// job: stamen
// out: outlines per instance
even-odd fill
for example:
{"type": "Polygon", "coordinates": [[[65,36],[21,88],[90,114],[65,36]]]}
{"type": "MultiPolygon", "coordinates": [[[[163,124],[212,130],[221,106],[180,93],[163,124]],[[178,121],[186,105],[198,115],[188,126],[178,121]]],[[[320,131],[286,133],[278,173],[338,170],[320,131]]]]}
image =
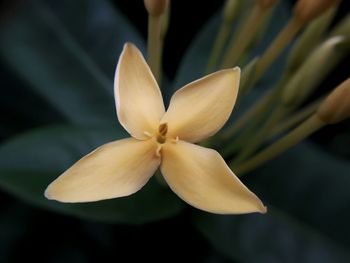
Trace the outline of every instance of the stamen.
{"type": "Polygon", "coordinates": [[[166,139],[166,135],[168,130],[168,126],[167,123],[163,123],[162,125],[161,123],[158,129],[157,142],[161,144],[165,143],[166,139]]]}
{"type": "Polygon", "coordinates": [[[156,156],[160,158],[161,156],[161,152],[162,146],[160,145],[158,145],[156,152],[156,156]]]}
{"type": "Polygon", "coordinates": [[[161,144],[165,143],[166,139],[166,137],[161,135],[158,135],[157,138],[157,142],[161,144]]]}
{"type": "Polygon", "coordinates": [[[163,136],[164,136],[166,135],[168,130],[168,126],[167,123],[163,123],[162,125],[161,123],[158,129],[159,134],[163,136]]]}
{"type": "Polygon", "coordinates": [[[146,136],[151,138],[152,136],[152,134],[151,133],[147,131],[143,131],[143,134],[146,135],[146,136]]]}

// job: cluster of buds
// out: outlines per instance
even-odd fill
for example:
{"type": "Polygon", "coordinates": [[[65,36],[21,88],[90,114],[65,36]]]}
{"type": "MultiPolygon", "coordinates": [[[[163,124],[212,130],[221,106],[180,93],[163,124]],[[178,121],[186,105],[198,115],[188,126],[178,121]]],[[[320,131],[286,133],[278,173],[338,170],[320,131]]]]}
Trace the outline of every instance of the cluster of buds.
{"type": "MultiPolygon", "coordinates": [[[[292,41],[294,44],[289,54],[285,70],[277,84],[263,96],[230,127],[223,134],[221,142],[228,156],[236,156],[232,162],[232,167],[244,173],[253,169],[291,147],[325,125],[341,121],[348,117],[347,111],[350,106],[348,91],[348,82],[344,82],[341,86],[334,90],[317,111],[317,107],[321,104],[322,98],[300,110],[299,109],[310,97],[323,80],[346,55],[350,51],[349,44],[350,21],[348,17],[336,25],[327,36],[327,31],[341,1],[335,0],[318,1],[314,0],[300,0],[296,2],[290,20],[270,44],[264,53],[246,62],[243,58],[247,58],[248,48],[252,44],[263,22],[271,16],[271,11],[279,2],[273,1],[256,0],[253,8],[247,9],[245,17],[241,23],[242,27],[235,33],[231,41],[227,44],[228,48],[221,55],[214,47],[213,52],[215,58],[224,57],[221,67],[231,67],[239,63],[243,65],[241,86],[239,99],[250,91],[279,56],[292,41]],[[256,150],[262,147],[271,138],[270,134],[279,135],[283,143],[276,142],[265,150],[257,154],[256,150]],[[285,134],[289,129],[291,134],[285,134]],[[255,133],[258,128],[260,133],[255,133]],[[296,41],[293,40],[299,35],[296,41]],[[278,130],[277,134],[274,130],[278,130]]],[[[237,8],[237,1],[228,1],[224,8],[223,17],[227,17],[233,7],[237,8]]],[[[219,32],[217,43],[224,47],[222,36],[219,32]]],[[[210,69],[216,69],[217,62],[209,61],[210,69]]],[[[234,20],[229,16],[223,23],[234,20]]]]}
{"type": "MultiPolygon", "coordinates": [[[[327,124],[335,123],[347,118],[350,106],[348,80],[333,91],[321,105],[321,99],[298,111],[297,111],[310,97],[323,80],[349,51],[350,19],[347,17],[332,30],[327,39],[326,34],[339,5],[340,0],[299,0],[295,3],[290,20],[270,44],[264,53],[250,61],[245,61],[249,48],[258,40],[257,36],[262,29],[261,25],[266,24],[271,16],[272,11],[278,4],[279,0],[255,0],[254,6],[246,6],[243,1],[233,0],[227,0],[223,8],[222,17],[222,23],[216,38],[206,71],[208,73],[218,69],[228,68],[238,65],[243,65],[239,100],[252,89],[277,58],[296,37],[300,33],[289,54],[285,71],[278,83],[259,100],[230,127],[223,133],[216,136],[210,141],[215,143],[220,142],[227,156],[236,156],[232,163],[233,167],[250,167],[241,171],[253,170],[261,160],[252,166],[249,158],[254,159],[254,154],[272,134],[281,136],[290,129],[296,128],[299,137],[292,135],[286,134],[282,141],[283,146],[279,147],[279,141],[272,145],[274,154],[268,154],[262,158],[266,161],[327,124]],[[240,26],[230,39],[232,25],[237,23],[241,17],[240,26]],[[259,134],[254,133],[259,128],[259,134]],[[311,121],[307,118],[311,116],[311,121]]],[[[145,6],[150,16],[161,16],[168,8],[169,2],[165,0],[144,0],[145,6]]],[[[157,68],[153,70],[157,76],[157,68]]],[[[152,46],[154,42],[147,43],[152,46]]],[[[152,58],[150,64],[152,69],[152,58]]]]}

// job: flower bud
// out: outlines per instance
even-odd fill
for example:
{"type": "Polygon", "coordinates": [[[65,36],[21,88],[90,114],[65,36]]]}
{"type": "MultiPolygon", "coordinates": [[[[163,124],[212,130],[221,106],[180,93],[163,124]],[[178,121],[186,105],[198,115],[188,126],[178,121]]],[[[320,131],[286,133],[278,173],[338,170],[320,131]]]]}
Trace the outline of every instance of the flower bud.
{"type": "Polygon", "coordinates": [[[257,0],[256,3],[261,7],[259,8],[266,9],[267,9],[271,7],[277,3],[279,1],[277,0],[257,0]]]}
{"type": "Polygon", "coordinates": [[[282,96],[282,100],[283,104],[289,107],[297,107],[307,98],[329,73],[339,61],[348,51],[350,47],[344,36],[336,36],[326,40],[307,57],[304,62],[293,75],[284,89],[282,96]]]}
{"type": "MultiPolygon", "coordinates": [[[[301,35],[297,40],[290,51],[287,64],[288,70],[291,72],[295,71],[300,65],[304,62],[308,55],[314,49],[324,36],[332,21],[335,15],[337,9],[337,5],[332,6],[334,7],[329,8],[326,12],[315,19],[310,23],[301,35]]],[[[333,36],[342,35],[344,34],[333,34],[333,36]]]]}
{"type": "Polygon", "coordinates": [[[294,14],[297,18],[303,22],[308,22],[312,20],[320,15],[330,8],[333,4],[337,3],[337,0],[298,0],[294,7],[294,14]]]}
{"type": "Polygon", "coordinates": [[[230,23],[231,22],[233,21],[237,14],[241,6],[242,2],[238,0],[227,0],[224,7],[223,16],[224,20],[230,23]]]}
{"type": "Polygon", "coordinates": [[[168,4],[169,4],[169,0],[144,0],[144,4],[147,11],[151,16],[159,16],[163,14],[166,9],[168,4]]]}
{"type": "Polygon", "coordinates": [[[350,78],[349,78],[343,82],[333,90],[320,106],[317,111],[317,116],[323,121],[328,124],[332,124],[337,123],[346,119],[350,117],[350,78]]]}
{"type": "Polygon", "coordinates": [[[350,14],[349,14],[343,18],[335,27],[331,32],[331,36],[341,35],[346,37],[346,38],[350,39],[350,14]]]}

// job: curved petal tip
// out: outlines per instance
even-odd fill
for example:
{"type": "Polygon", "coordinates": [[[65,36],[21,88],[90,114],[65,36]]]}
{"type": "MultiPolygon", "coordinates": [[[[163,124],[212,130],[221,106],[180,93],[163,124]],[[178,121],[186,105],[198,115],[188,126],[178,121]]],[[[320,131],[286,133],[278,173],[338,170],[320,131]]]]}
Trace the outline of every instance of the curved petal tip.
{"type": "Polygon", "coordinates": [[[177,142],[179,143],[166,145],[163,148],[163,158],[161,166],[162,174],[172,190],[181,198],[186,202],[197,208],[211,213],[222,214],[242,214],[258,212],[263,214],[267,212],[266,208],[258,197],[252,192],[234,175],[220,155],[216,151],[182,141],[177,142]]]}

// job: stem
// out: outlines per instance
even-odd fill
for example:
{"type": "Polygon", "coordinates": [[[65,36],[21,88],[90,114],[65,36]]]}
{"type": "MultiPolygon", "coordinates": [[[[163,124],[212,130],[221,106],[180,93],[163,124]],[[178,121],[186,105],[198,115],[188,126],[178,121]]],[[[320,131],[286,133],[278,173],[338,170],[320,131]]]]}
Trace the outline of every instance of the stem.
{"type": "Polygon", "coordinates": [[[234,165],[236,165],[243,161],[253,153],[261,144],[266,138],[269,132],[274,125],[283,117],[284,117],[287,112],[287,110],[279,105],[274,111],[273,113],[267,120],[264,124],[258,131],[252,139],[251,136],[248,142],[244,147],[237,157],[236,157],[232,163],[234,165]]]}
{"type": "Polygon", "coordinates": [[[236,133],[243,129],[244,124],[245,125],[254,118],[254,123],[256,118],[260,118],[260,116],[268,106],[272,103],[276,96],[276,90],[274,89],[268,91],[253,104],[250,109],[245,112],[235,123],[224,131],[221,136],[223,140],[227,140],[234,136],[236,133]]]}
{"type": "Polygon", "coordinates": [[[272,130],[268,136],[269,140],[270,139],[279,134],[283,133],[289,129],[300,123],[313,114],[324,99],[324,97],[318,99],[293,115],[289,117],[288,118],[288,119],[280,124],[272,130]]]}
{"type": "Polygon", "coordinates": [[[276,103],[276,100],[280,98],[281,93],[285,84],[289,80],[289,75],[283,75],[278,82],[273,88],[269,90],[262,96],[258,100],[249,110],[245,112],[242,116],[235,124],[228,128],[222,136],[222,140],[229,139],[239,131],[243,129],[243,126],[249,123],[249,127],[243,132],[249,134],[241,136],[236,139],[235,143],[231,143],[227,152],[231,153],[230,147],[235,150],[246,144],[247,139],[249,140],[251,135],[255,134],[257,129],[259,129],[262,122],[266,118],[270,111],[276,103]],[[234,145],[234,144],[238,144],[238,147],[234,145]],[[243,140],[242,138],[247,138],[243,140]]]}
{"type": "Polygon", "coordinates": [[[257,3],[251,11],[249,15],[246,19],[243,26],[237,35],[233,36],[231,40],[225,53],[224,60],[222,64],[221,68],[228,68],[235,65],[244,52],[247,46],[250,44],[257,29],[261,23],[262,19],[266,13],[266,9],[261,9],[257,3]]]}
{"type": "Polygon", "coordinates": [[[208,63],[206,70],[206,73],[210,73],[215,67],[219,58],[221,51],[222,50],[227,38],[229,34],[231,29],[231,25],[224,21],[221,25],[214,44],[208,63]]]}
{"type": "Polygon", "coordinates": [[[326,124],[315,115],[313,115],[304,122],[282,138],[273,144],[266,148],[256,155],[247,161],[240,164],[236,167],[233,167],[236,174],[242,175],[256,168],[277,156],[283,152],[287,150],[318,130],[326,125],[326,124]]]}
{"type": "Polygon", "coordinates": [[[254,83],[260,78],[290,42],[302,27],[303,23],[293,16],[288,23],[277,36],[269,46],[268,48],[260,58],[257,64],[255,72],[254,83]]]}
{"type": "Polygon", "coordinates": [[[251,148],[249,151],[252,151],[256,149],[255,147],[259,146],[260,140],[265,138],[268,133],[279,120],[286,114],[290,111],[290,108],[285,107],[280,105],[278,100],[280,97],[281,92],[284,85],[288,79],[288,76],[283,76],[277,85],[276,85],[263,96],[259,100],[248,113],[244,116],[244,121],[246,122],[246,126],[239,136],[237,136],[233,142],[228,145],[224,152],[229,155],[235,152],[244,147],[243,152],[245,151],[245,153],[240,153],[241,157],[237,157],[241,161],[244,155],[244,158],[248,156],[248,148],[250,148],[249,144],[250,145],[255,142],[258,145],[251,148]],[[273,116],[269,116],[273,109],[274,111],[273,116]],[[254,115],[248,116],[253,113],[254,111],[254,115]]]}
{"type": "Polygon", "coordinates": [[[148,63],[158,83],[160,83],[160,79],[161,57],[161,47],[162,47],[160,34],[161,32],[161,17],[159,16],[155,16],[149,15],[148,18],[148,63]]]}
{"type": "MultiPolygon", "coordinates": [[[[276,58],[293,38],[303,25],[300,21],[293,17],[277,36],[259,60],[256,65],[254,78],[250,85],[253,86],[260,78],[276,58]]],[[[223,139],[228,139],[242,128],[249,120],[268,106],[270,105],[275,98],[278,92],[277,88],[267,92],[263,97],[262,96],[256,104],[248,111],[232,126],[223,134],[223,139]]],[[[288,79],[287,75],[284,79],[288,79]]],[[[283,78],[281,82],[283,84],[283,78]]]]}
{"type": "Polygon", "coordinates": [[[240,131],[247,122],[257,113],[261,110],[261,109],[266,103],[271,94],[271,90],[265,94],[247,111],[231,126],[225,130],[222,134],[222,139],[227,140],[229,139],[239,131],[240,131]]]}

